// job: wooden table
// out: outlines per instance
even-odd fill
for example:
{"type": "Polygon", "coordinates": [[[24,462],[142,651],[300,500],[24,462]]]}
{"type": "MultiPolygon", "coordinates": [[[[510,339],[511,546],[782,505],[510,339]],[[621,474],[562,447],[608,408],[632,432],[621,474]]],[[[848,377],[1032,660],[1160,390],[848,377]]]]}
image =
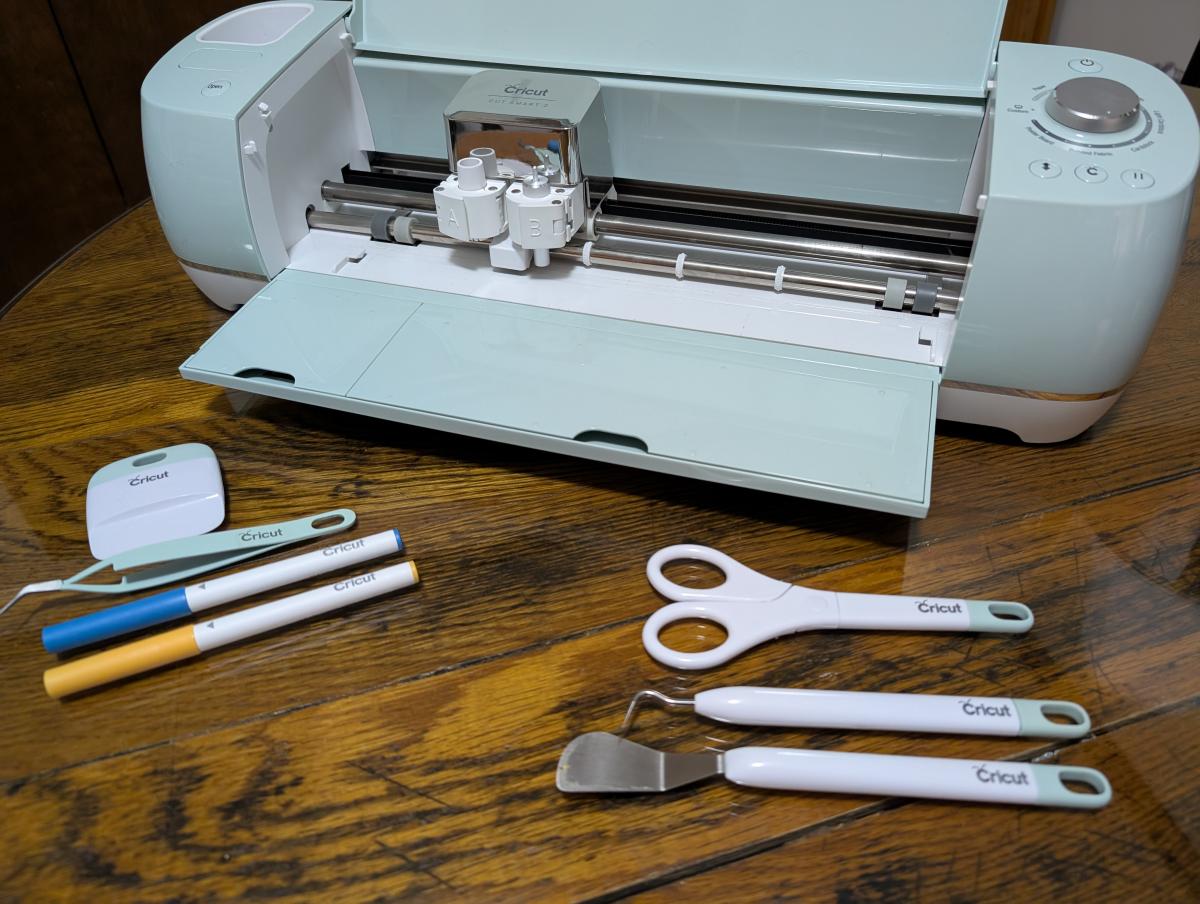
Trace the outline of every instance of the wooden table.
{"type": "Polygon", "coordinates": [[[127,454],[190,440],[210,444],[224,465],[231,526],[264,523],[346,505],[358,511],[361,533],[399,527],[422,571],[421,587],[62,703],[44,696],[38,628],[92,610],[97,600],[67,593],[28,598],[0,621],[0,898],[18,900],[390,899],[553,900],[568,898],[898,900],[1192,899],[1200,897],[1200,556],[1200,360],[1195,352],[1200,318],[1200,218],[1194,217],[1182,272],[1144,364],[1113,413],[1078,441],[1032,448],[993,432],[943,424],[934,461],[935,500],[929,519],[917,521],[611,467],[224,391],[180,379],[175,369],[227,316],[201,298],[173,261],[149,204],[126,216],[61,265],[0,321],[0,588],[71,574],[88,563],[83,488],[95,468],[127,454]],[[660,797],[568,798],[554,788],[556,757],[576,733],[617,727],[632,692],[647,687],[678,693],[737,684],[1069,698],[1090,709],[1096,731],[1080,742],[730,728],[682,713],[647,713],[636,738],[680,750],[758,743],[858,751],[1054,761],[1102,768],[1116,787],[1112,806],[1094,813],[742,790],[718,781],[660,797]],[[673,674],[650,661],[638,642],[641,622],[660,603],[642,573],[649,552],[683,540],[712,544],[770,575],[823,588],[1023,600],[1037,611],[1037,627],[1023,638],[829,633],[783,638],[709,674],[673,674]]]}

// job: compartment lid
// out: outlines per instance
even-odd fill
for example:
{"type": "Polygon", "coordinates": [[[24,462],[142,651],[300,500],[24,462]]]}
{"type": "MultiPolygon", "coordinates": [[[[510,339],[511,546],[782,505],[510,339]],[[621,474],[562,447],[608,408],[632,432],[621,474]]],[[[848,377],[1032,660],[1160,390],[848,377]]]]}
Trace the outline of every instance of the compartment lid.
{"type": "Polygon", "coordinates": [[[923,365],[335,277],[286,270],[221,328],[184,366],[185,376],[392,419],[679,474],[909,515],[924,515],[928,508],[938,367],[923,365]]]}
{"type": "Polygon", "coordinates": [[[689,3],[609,0],[603,4],[566,3],[508,18],[494,2],[460,0],[449,8],[415,0],[360,0],[350,19],[359,49],[517,68],[543,67],[574,72],[612,73],[762,85],[941,96],[982,97],[1000,34],[1006,0],[924,0],[917,4],[890,0],[752,0],[734,7],[715,0],[693,0],[689,3]]]}

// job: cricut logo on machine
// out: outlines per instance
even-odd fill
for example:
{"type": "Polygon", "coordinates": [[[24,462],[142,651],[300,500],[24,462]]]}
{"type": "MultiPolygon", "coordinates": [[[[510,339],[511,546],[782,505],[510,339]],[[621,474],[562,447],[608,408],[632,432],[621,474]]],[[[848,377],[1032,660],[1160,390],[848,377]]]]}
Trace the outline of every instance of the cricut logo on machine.
{"type": "Polygon", "coordinates": [[[511,84],[505,87],[504,93],[510,95],[526,97],[546,97],[548,94],[548,88],[537,89],[530,87],[530,83],[526,80],[516,84],[511,84]]]}
{"type": "Polygon", "coordinates": [[[134,477],[129,480],[129,486],[137,486],[169,477],[169,471],[165,470],[159,474],[139,475],[134,477]]]}
{"type": "Polygon", "coordinates": [[[1024,772],[1007,772],[997,769],[992,769],[985,765],[975,767],[976,778],[980,782],[986,784],[1029,785],[1029,774],[1024,772]]]}
{"type": "Polygon", "coordinates": [[[240,538],[243,542],[247,542],[255,540],[272,538],[282,536],[282,528],[278,528],[270,531],[248,531],[242,534],[240,538]]]}
{"type": "Polygon", "coordinates": [[[1010,706],[1007,704],[997,706],[992,704],[977,703],[968,699],[960,701],[960,704],[964,713],[969,716],[975,716],[1008,717],[1012,715],[1010,706]]]}
{"type": "Polygon", "coordinates": [[[376,575],[374,573],[356,577],[346,581],[336,583],[334,586],[334,591],[342,591],[375,581],[376,575]]]}
{"type": "Polygon", "coordinates": [[[334,547],[327,548],[322,551],[325,556],[330,556],[339,554],[363,547],[365,542],[362,538],[358,540],[344,543],[334,547]]]}
{"type": "Polygon", "coordinates": [[[917,610],[923,614],[934,613],[944,614],[961,613],[963,610],[961,602],[956,602],[952,604],[946,603],[939,603],[928,600],[921,600],[916,603],[917,610]]]}

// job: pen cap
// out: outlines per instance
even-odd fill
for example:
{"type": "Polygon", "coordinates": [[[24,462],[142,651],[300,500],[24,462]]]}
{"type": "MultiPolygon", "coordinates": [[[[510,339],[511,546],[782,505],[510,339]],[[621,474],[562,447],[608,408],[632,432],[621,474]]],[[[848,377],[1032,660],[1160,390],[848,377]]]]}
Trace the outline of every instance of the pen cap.
{"type": "Polygon", "coordinates": [[[192,626],[185,626],[49,669],[44,674],[44,686],[50,697],[59,698],[197,655],[200,651],[196,643],[192,626]]]}
{"type": "Polygon", "coordinates": [[[46,651],[59,653],[183,617],[191,614],[185,590],[181,588],[175,588],[151,596],[87,614],[83,616],[43,628],[42,641],[46,651]]]}

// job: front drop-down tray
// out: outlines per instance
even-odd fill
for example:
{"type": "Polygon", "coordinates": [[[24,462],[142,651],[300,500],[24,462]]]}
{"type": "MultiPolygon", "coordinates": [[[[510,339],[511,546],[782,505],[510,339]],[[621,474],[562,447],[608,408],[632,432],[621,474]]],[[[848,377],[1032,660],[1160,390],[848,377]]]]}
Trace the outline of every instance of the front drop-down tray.
{"type": "Polygon", "coordinates": [[[421,426],[683,476],[921,517],[929,506],[934,417],[940,370],[935,366],[655,325],[286,269],[216,332],[180,369],[190,379],[421,426]]]}

